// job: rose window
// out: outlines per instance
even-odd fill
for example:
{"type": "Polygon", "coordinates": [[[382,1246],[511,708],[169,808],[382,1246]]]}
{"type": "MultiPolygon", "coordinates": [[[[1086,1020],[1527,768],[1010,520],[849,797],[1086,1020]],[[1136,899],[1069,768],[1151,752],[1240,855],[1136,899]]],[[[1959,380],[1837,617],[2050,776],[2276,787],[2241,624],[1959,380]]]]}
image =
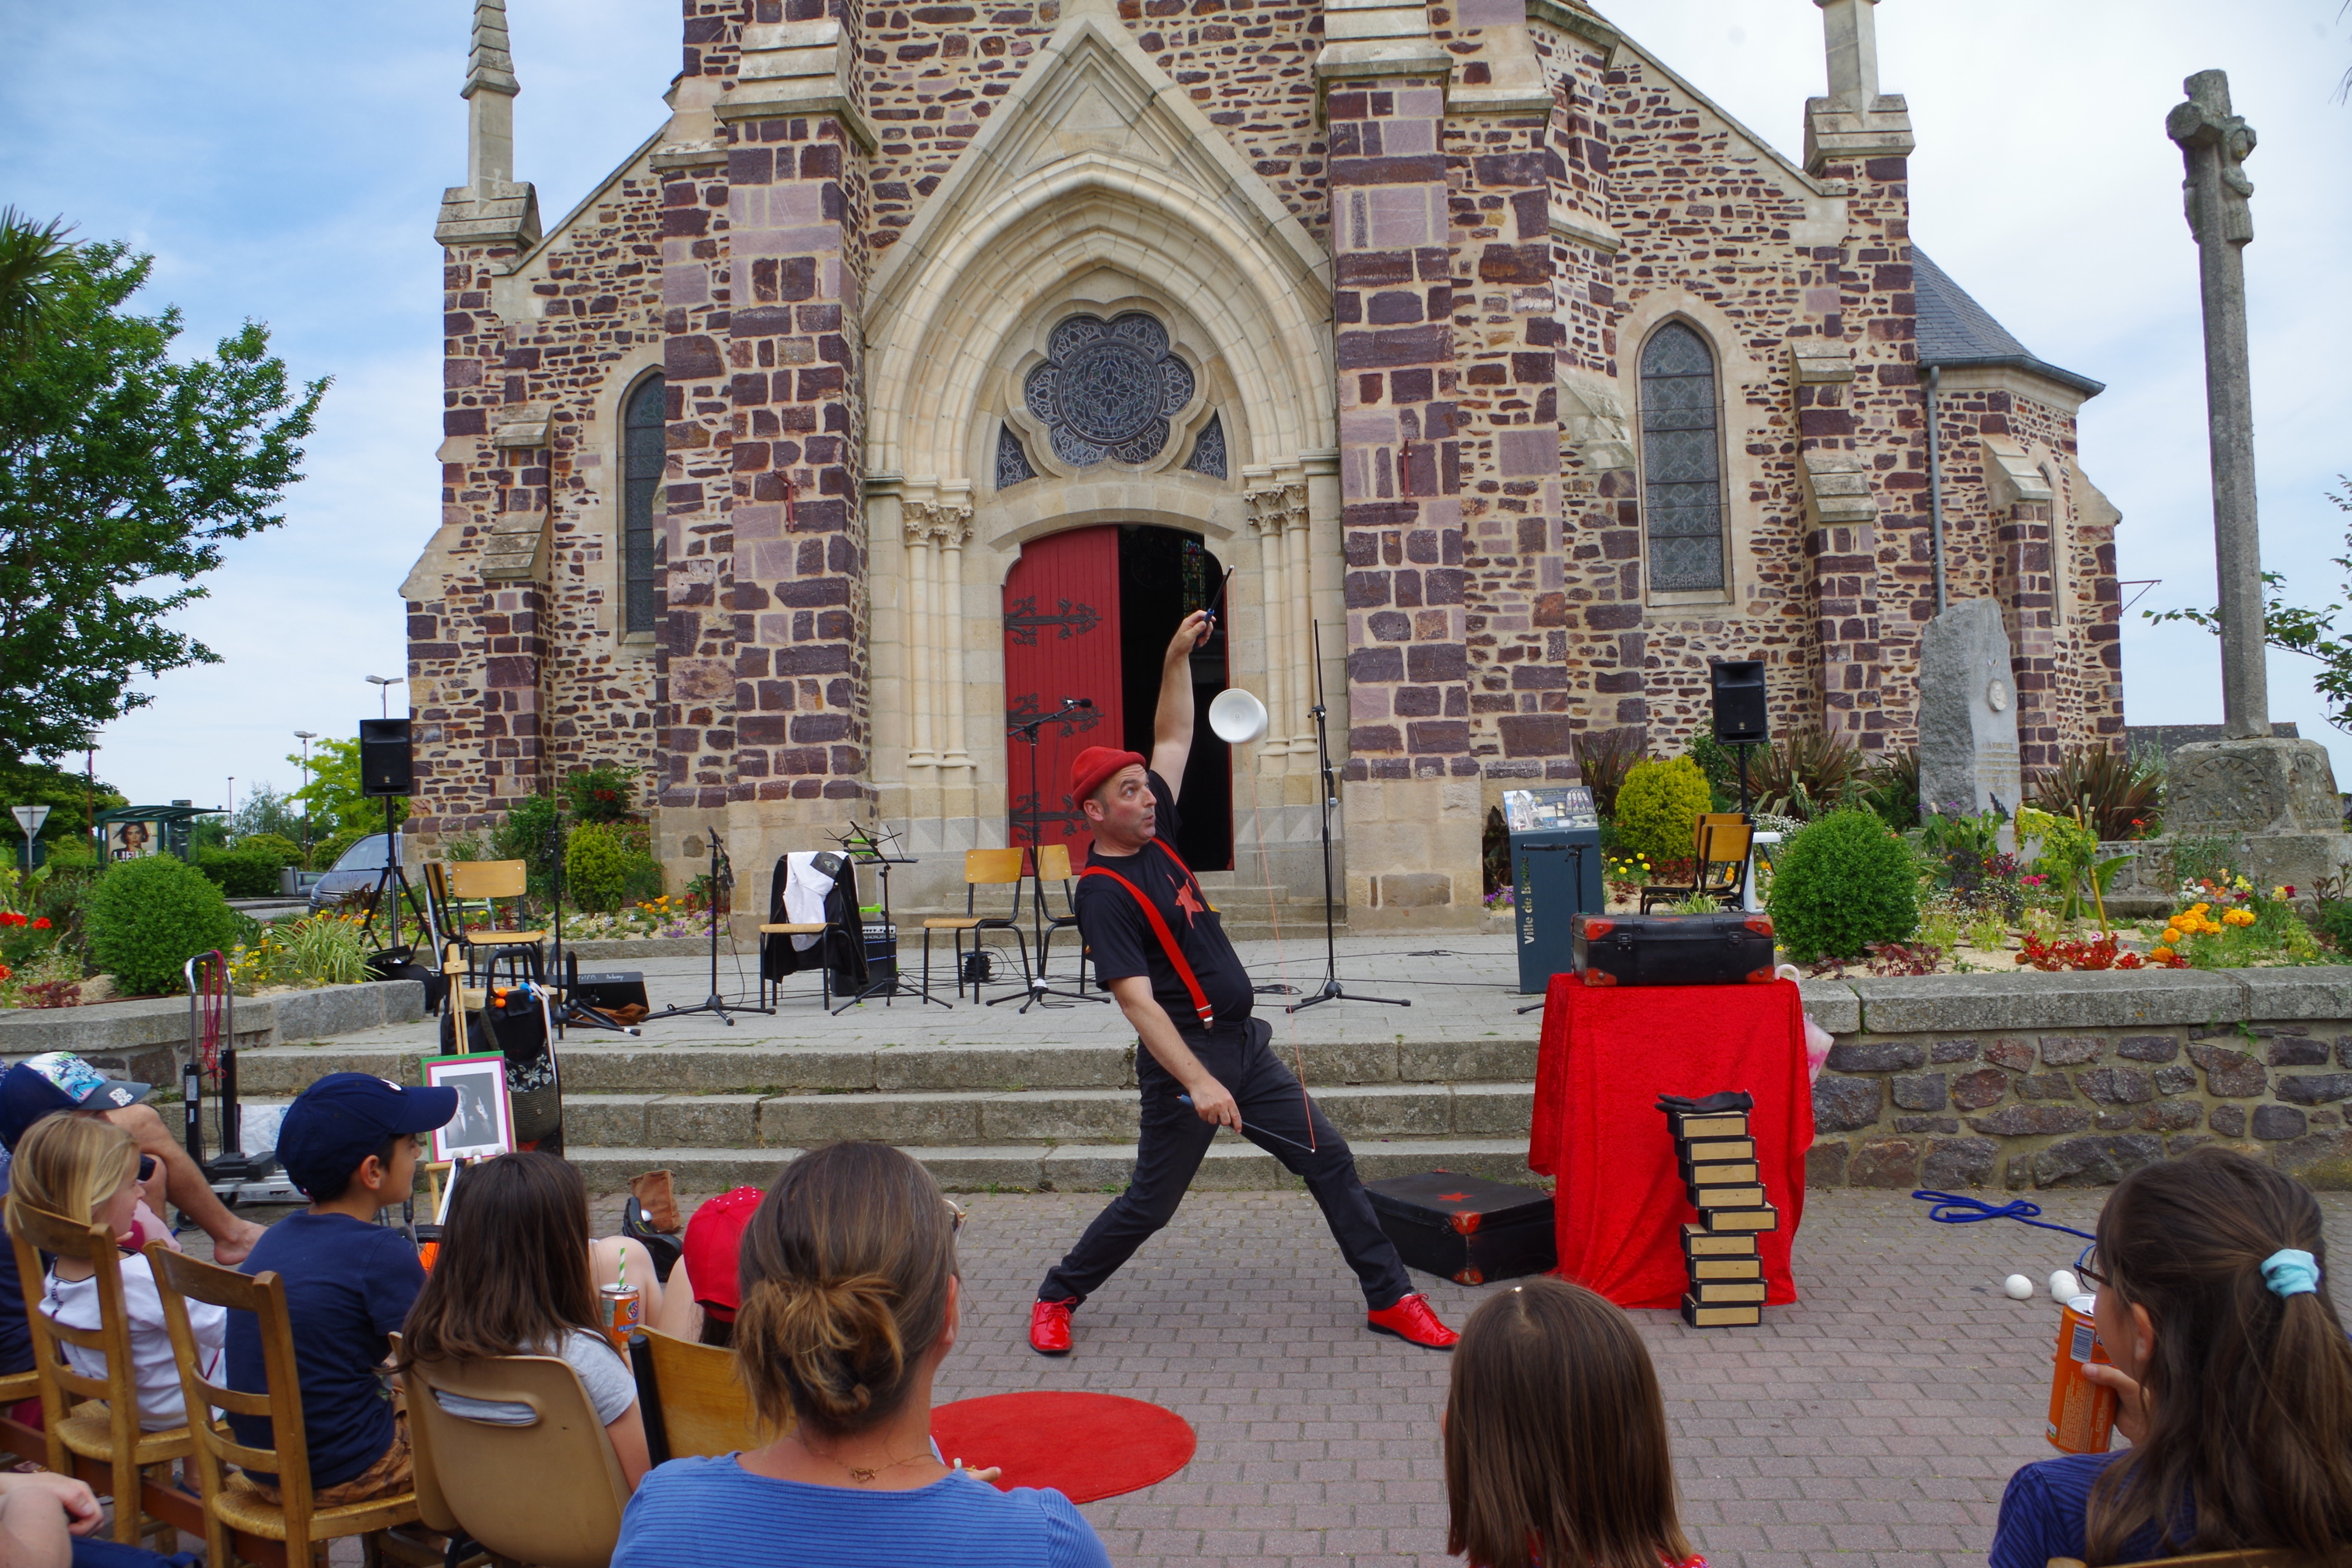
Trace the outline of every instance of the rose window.
{"type": "Polygon", "coordinates": [[[1107,321],[1089,314],[1072,315],[1055,328],[1047,344],[1047,362],[1030,372],[1024,387],[1026,408],[1047,428],[1055,456],[1073,467],[1091,467],[1110,458],[1139,465],[1157,457],[1169,442],[1171,418],[1192,400],[1194,374],[1171,352],[1166,327],[1148,314],[1131,310],[1107,321]]]}

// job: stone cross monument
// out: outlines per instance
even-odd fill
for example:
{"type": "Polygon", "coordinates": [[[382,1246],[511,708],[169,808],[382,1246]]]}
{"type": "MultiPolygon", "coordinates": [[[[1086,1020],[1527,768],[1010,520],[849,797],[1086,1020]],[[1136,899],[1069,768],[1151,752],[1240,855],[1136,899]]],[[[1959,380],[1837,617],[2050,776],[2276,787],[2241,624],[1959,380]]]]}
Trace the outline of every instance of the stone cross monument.
{"type": "Polygon", "coordinates": [[[2184,184],[2187,220],[2199,246],[2219,602],[2223,658],[2223,728],[2230,739],[2269,736],[2263,602],[2246,328],[2243,248],[2253,237],[2249,197],[2254,190],[2242,165],[2257,142],[2254,131],[2231,110],[2226,73],[2209,69],[2189,77],[2183,85],[2189,97],[2168,114],[2166,132],[2181,147],[2187,175],[2184,184]]]}
{"type": "Polygon", "coordinates": [[[1968,815],[1996,809],[2008,819],[2021,803],[2022,788],[2011,653],[1999,603],[1988,598],[1956,603],[1927,624],[1921,641],[1918,717],[1919,795],[1921,812],[1968,815]]]}
{"type": "MultiPolygon", "coordinates": [[[[2273,738],[2266,705],[2264,609],[2258,537],[2242,248],[2252,239],[2251,182],[2242,165],[2257,141],[2250,125],[2232,113],[2225,72],[2209,69],[2186,79],[2187,100],[2169,111],[2165,128],[2184,153],[2187,219],[2200,247],[2223,680],[2225,740],[2179,747],[2169,761],[2165,813],[2166,836],[2229,838],[2234,868],[2265,884],[2291,883],[2306,900],[2314,883],[2352,867],[2352,836],[2343,832],[2340,803],[2326,750],[2315,742],[2273,738]]],[[[2147,892],[2170,892],[2169,857],[2143,857],[2129,880],[2147,892]]]]}

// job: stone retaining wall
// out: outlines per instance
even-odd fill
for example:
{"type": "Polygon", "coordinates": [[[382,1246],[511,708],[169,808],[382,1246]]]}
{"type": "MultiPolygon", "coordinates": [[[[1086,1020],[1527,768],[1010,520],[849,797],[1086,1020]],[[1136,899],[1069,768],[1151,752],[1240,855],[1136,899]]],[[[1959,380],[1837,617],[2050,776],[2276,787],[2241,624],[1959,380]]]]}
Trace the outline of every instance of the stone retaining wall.
{"type": "MultiPolygon", "coordinates": [[[[108,1071],[174,1089],[192,1035],[187,998],[146,998],[70,1008],[0,1011],[0,1069],[34,1055],[57,1050],[71,1051],[108,1071]]],[[[417,1020],[425,1016],[423,985],[404,980],[324,987],[236,1000],[234,1010],[236,1046],[242,1050],[303,1041],[417,1020]]]]}
{"type": "Polygon", "coordinates": [[[2345,1107],[2352,1098],[2352,971],[2334,967],[2263,970],[1960,975],[1805,983],[1806,1011],[1836,1042],[1814,1090],[1816,1138],[1810,1158],[1811,1184],[1937,1189],[2105,1186],[2141,1165],[2212,1142],[2255,1153],[2321,1189],[2352,1190],[2352,1139],[2345,1107]]]}

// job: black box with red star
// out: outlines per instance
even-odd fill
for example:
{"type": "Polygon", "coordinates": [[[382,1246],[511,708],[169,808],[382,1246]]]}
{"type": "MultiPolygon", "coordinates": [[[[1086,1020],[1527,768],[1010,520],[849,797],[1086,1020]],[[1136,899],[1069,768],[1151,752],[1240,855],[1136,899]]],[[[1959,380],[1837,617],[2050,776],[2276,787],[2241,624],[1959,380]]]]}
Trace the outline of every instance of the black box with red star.
{"type": "Polygon", "coordinates": [[[1410,1267],[1470,1286],[1549,1271],[1557,1258],[1551,1194],[1443,1170],[1366,1183],[1365,1186],[1382,1228],[1410,1267]]]}

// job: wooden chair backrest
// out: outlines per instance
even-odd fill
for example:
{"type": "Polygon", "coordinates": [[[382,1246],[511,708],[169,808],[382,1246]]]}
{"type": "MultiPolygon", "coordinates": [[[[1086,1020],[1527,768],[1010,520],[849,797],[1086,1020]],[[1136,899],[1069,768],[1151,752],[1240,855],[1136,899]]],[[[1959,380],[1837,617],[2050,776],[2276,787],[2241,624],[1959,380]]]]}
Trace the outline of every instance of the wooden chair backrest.
{"type": "Polygon", "coordinates": [[[446,863],[445,884],[451,897],[460,900],[488,900],[522,897],[527,889],[528,863],[520,859],[488,861],[457,861],[446,863]]]}
{"type": "Polygon", "coordinates": [[[733,1352],[646,1330],[662,1420],[671,1458],[717,1456],[758,1447],[765,1440],[755,1427],[747,1393],[736,1373],[733,1352]]]}
{"type": "Polygon", "coordinates": [[[1013,848],[968,850],[965,858],[964,880],[972,885],[995,885],[1018,883],[1024,875],[1024,849],[1016,847],[1013,848]]]}
{"type": "Polygon", "coordinates": [[[135,1376],[116,1242],[102,1226],[78,1222],[21,1204],[12,1204],[11,1237],[32,1334],[52,1471],[71,1475],[71,1462],[57,1429],[77,1403],[88,1399],[104,1400],[109,1407],[110,1438],[117,1453],[127,1456],[141,1436],[135,1376]],[[102,1326],[94,1331],[60,1326],[40,1310],[46,1274],[38,1255],[42,1251],[93,1265],[102,1326]],[[63,1353],[66,1343],[105,1356],[107,1373],[94,1378],[74,1371],[63,1353]]]}
{"type": "Polygon", "coordinates": [[[1074,876],[1069,848],[1066,843],[1053,843],[1042,846],[1036,851],[1039,874],[1042,879],[1049,881],[1069,881],[1074,876]]]}
{"type": "Polygon", "coordinates": [[[611,1558],[631,1491],[615,1454],[577,1373],[559,1357],[495,1357],[469,1362],[419,1362],[403,1373],[414,1449],[419,1513],[425,1526],[446,1534],[461,1529],[493,1554],[549,1568],[605,1568],[611,1558]],[[493,1425],[449,1413],[434,1395],[436,1389],[474,1399],[527,1405],[538,1417],[528,1426],[493,1425]]]}
{"type": "Polygon", "coordinates": [[[1726,821],[1702,825],[1699,858],[1703,865],[1720,865],[1743,861],[1748,857],[1753,829],[1738,816],[1726,821]]]}
{"type": "Polygon", "coordinates": [[[274,1447],[251,1447],[207,1423],[196,1423],[194,1458],[206,1506],[209,1562],[227,1563],[227,1534],[212,1513],[208,1500],[226,1488],[226,1463],[277,1476],[289,1542],[309,1542],[314,1506],[298,1371],[283,1280],[274,1270],[250,1276],[173,1251],[159,1241],[145,1248],[158,1284],[186,1405],[192,1411],[214,1406],[231,1415],[268,1416],[274,1447]],[[268,1393],[247,1393],[205,1379],[185,1303],[191,1299],[257,1316],[268,1393]]]}

